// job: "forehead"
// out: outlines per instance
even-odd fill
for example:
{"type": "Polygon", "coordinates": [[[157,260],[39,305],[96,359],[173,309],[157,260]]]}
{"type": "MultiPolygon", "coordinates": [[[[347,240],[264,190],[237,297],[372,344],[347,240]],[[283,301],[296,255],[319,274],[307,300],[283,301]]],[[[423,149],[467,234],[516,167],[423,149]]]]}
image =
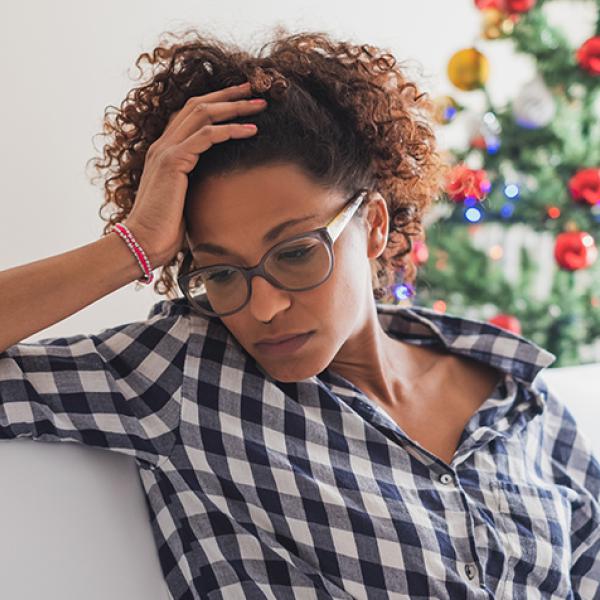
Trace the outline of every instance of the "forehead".
{"type": "MultiPolygon", "coordinates": [[[[263,237],[266,232],[285,220],[299,219],[308,215],[314,215],[313,222],[320,222],[334,211],[341,200],[338,194],[324,188],[313,181],[298,166],[287,164],[278,164],[259,167],[236,173],[210,177],[200,183],[191,193],[186,206],[186,222],[188,233],[192,242],[206,241],[237,249],[263,247],[263,237]]],[[[305,229],[310,222],[306,221],[281,231],[281,239],[305,229]]]]}

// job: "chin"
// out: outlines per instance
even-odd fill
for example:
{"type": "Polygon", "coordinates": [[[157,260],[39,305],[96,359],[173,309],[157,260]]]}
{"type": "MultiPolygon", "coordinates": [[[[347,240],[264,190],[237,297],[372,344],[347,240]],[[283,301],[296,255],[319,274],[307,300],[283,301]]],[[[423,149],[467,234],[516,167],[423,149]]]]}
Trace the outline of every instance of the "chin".
{"type": "Polygon", "coordinates": [[[291,383],[301,381],[310,378],[324,370],[327,365],[320,367],[316,365],[314,360],[307,360],[305,365],[301,360],[292,358],[287,360],[274,361],[269,365],[264,362],[257,361],[262,368],[273,379],[285,383],[291,383]]]}

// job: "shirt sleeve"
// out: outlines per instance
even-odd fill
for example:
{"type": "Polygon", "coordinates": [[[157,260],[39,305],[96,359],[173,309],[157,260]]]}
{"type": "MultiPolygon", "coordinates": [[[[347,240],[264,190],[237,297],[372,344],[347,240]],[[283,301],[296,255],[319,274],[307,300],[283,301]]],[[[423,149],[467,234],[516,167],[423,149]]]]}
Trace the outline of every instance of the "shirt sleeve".
{"type": "Polygon", "coordinates": [[[572,503],[571,538],[571,566],[570,573],[574,598],[579,599],[600,598],[600,462],[594,453],[587,437],[582,433],[569,409],[544,383],[546,394],[546,407],[549,417],[545,426],[545,432],[551,441],[551,461],[556,483],[570,487],[578,493],[578,500],[572,503]]]}
{"type": "Polygon", "coordinates": [[[189,319],[180,315],[170,316],[165,312],[160,312],[143,321],[119,325],[94,334],[40,339],[37,343],[18,343],[0,353],[0,440],[25,437],[35,440],[75,442],[122,453],[134,457],[139,466],[152,468],[168,455],[174,446],[179,425],[183,370],[189,336],[189,319]]]}

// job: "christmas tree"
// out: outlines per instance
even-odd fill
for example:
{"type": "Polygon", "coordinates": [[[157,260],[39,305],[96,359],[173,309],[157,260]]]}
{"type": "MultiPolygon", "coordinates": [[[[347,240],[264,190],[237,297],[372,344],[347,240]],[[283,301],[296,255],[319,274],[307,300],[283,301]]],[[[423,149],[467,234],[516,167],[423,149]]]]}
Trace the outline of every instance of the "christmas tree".
{"type": "MultiPolygon", "coordinates": [[[[600,224],[600,0],[594,0],[597,16],[592,36],[578,47],[572,47],[559,27],[551,25],[543,8],[552,0],[475,0],[474,10],[482,12],[481,40],[455,53],[448,62],[448,78],[460,90],[483,95],[486,109],[476,114],[467,148],[447,149],[451,169],[444,197],[435,205],[423,240],[414,240],[411,258],[420,268],[411,303],[494,323],[528,338],[557,355],[556,367],[600,361],[600,263],[596,246],[600,224]],[[509,37],[518,53],[528,53],[535,61],[537,75],[502,106],[494,106],[486,85],[491,65],[481,47],[509,37]]],[[[470,112],[466,102],[460,105],[452,96],[436,97],[438,128],[448,127],[460,113],[470,112]]],[[[399,303],[407,298],[402,284],[396,293],[399,303]]]]}

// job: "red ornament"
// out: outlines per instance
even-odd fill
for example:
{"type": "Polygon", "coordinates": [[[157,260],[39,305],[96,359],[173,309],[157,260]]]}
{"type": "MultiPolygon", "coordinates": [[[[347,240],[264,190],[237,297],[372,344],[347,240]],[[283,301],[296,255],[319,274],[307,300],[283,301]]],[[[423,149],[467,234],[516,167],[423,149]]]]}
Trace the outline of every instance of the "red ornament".
{"type": "Polygon", "coordinates": [[[498,10],[503,10],[503,0],[475,0],[475,4],[478,9],[483,10],[492,8],[498,10]]]}
{"type": "Polygon", "coordinates": [[[522,13],[530,11],[536,4],[536,0],[504,0],[505,11],[509,13],[522,13]]]}
{"type": "Polygon", "coordinates": [[[580,231],[569,231],[558,234],[555,243],[554,256],[558,265],[565,270],[573,271],[583,269],[589,267],[597,259],[598,251],[593,238],[589,233],[580,231]]]}
{"type": "Polygon", "coordinates": [[[485,138],[481,135],[477,135],[471,139],[470,142],[471,147],[483,150],[487,150],[487,144],[485,138]]]}
{"type": "Polygon", "coordinates": [[[585,41],[576,52],[576,60],[580,67],[587,71],[592,75],[596,76],[600,75],[600,36],[594,36],[585,41]]]}
{"type": "Polygon", "coordinates": [[[535,6],[537,0],[475,0],[476,7],[481,10],[490,9],[495,9],[507,13],[522,13],[527,12],[535,6]]]}
{"type": "Polygon", "coordinates": [[[489,323],[497,326],[521,336],[521,325],[519,320],[515,316],[507,314],[498,314],[488,320],[489,323]]]}
{"type": "Polygon", "coordinates": [[[480,201],[484,198],[491,188],[491,184],[487,177],[486,170],[472,170],[462,163],[453,167],[450,171],[446,184],[446,191],[453,202],[461,202],[470,197],[480,201]]]}
{"type": "Polygon", "coordinates": [[[414,240],[411,254],[413,261],[416,265],[421,265],[428,261],[429,253],[427,245],[421,240],[414,240]]]}
{"type": "Polygon", "coordinates": [[[559,208],[555,206],[549,206],[547,210],[547,214],[549,218],[553,219],[557,219],[561,214],[561,212],[559,208]]]}
{"type": "Polygon", "coordinates": [[[568,185],[569,190],[574,200],[578,202],[586,202],[592,206],[600,202],[600,168],[588,168],[579,171],[569,180],[568,185]]]}

